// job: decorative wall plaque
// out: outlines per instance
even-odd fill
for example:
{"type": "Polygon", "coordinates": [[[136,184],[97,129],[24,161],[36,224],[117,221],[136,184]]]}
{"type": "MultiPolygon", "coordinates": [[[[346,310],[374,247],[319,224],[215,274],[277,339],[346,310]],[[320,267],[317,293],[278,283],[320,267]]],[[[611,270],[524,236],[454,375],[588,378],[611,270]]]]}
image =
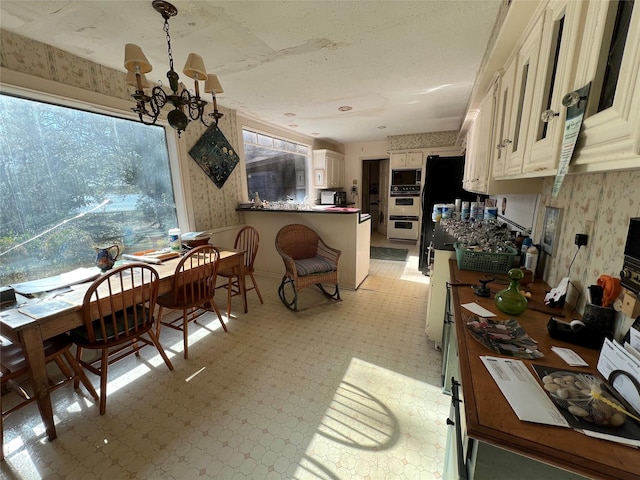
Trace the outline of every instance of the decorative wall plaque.
{"type": "Polygon", "coordinates": [[[189,152],[190,155],[215,184],[221,189],[239,161],[238,155],[220,130],[216,125],[211,125],[205,132],[192,148],[189,152]]]}

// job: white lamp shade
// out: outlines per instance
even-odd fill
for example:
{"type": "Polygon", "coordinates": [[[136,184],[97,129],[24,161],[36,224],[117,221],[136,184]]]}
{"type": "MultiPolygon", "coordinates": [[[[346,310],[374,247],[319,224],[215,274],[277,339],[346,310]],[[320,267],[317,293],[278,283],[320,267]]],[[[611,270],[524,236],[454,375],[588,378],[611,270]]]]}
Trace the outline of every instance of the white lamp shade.
{"type": "Polygon", "coordinates": [[[211,73],[207,73],[207,79],[205,82],[205,87],[204,89],[205,93],[210,93],[219,94],[223,93],[223,89],[216,75],[211,73]]]}
{"type": "Polygon", "coordinates": [[[151,71],[152,67],[140,47],[134,44],[125,44],[125,54],[124,67],[130,72],[136,72],[136,68],[139,68],[139,72],[143,74],[151,71]]]}
{"type": "MultiPolygon", "coordinates": [[[[126,76],[125,83],[127,85],[133,86],[137,88],[136,75],[133,71],[128,71],[126,76]]],[[[143,89],[152,87],[151,83],[149,82],[144,74],[140,74],[141,78],[141,85],[143,89]]]]}
{"type": "Polygon", "coordinates": [[[189,77],[197,81],[207,80],[207,75],[203,60],[201,56],[194,53],[190,53],[184,66],[183,73],[189,77]]]}

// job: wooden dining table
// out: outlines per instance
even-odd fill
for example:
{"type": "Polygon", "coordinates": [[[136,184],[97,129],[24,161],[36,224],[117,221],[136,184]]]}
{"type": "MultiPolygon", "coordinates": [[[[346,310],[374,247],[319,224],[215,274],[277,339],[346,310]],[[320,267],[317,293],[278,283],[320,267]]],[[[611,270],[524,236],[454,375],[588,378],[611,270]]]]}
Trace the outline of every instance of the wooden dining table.
{"type": "MultiPolygon", "coordinates": [[[[20,344],[24,351],[29,367],[30,379],[32,383],[37,404],[49,441],[53,440],[57,437],[54,420],[47,373],[46,368],[43,341],[70,330],[84,324],[81,304],[84,293],[92,282],[81,285],[74,285],[70,292],[65,292],[55,297],[62,298],[74,304],[71,308],[36,319],[21,312],[19,308],[7,309],[0,312],[0,333],[5,337],[20,344]]],[[[239,283],[244,312],[248,312],[244,272],[244,250],[220,248],[219,270],[235,268],[240,272],[239,283]]],[[[181,257],[177,257],[152,266],[158,271],[160,279],[159,294],[171,291],[174,272],[181,257]]]]}

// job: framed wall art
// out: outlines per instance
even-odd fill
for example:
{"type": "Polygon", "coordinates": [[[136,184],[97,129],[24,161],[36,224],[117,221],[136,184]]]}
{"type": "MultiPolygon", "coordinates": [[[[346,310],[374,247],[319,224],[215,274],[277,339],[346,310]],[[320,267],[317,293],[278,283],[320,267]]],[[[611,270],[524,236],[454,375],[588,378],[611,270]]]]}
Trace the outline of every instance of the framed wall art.
{"type": "Polygon", "coordinates": [[[545,211],[541,242],[542,251],[551,256],[553,255],[558,243],[562,212],[561,208],[551,207],[545,207],[545,211]]]}
{"type": "Polygon", "coordinates": [[[189,154],[217,186],[221,188],[240,160],[236,152],[216,125],[211,125],[202,136],[190,150],[189,154]]]}

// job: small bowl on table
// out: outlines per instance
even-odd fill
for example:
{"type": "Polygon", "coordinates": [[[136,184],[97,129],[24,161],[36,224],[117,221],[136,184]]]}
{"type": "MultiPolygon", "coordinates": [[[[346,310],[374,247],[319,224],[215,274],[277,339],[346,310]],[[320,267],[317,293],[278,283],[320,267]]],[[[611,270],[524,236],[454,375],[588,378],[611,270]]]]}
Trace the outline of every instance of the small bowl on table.
{"type": "Polygon", "coordinates": [[[183,240],[183,244],[191,249],[200,246],[208,244],[209,242],[210,237],[206,237],[204,238],[200,238],[193,240],[183,240]]]}

